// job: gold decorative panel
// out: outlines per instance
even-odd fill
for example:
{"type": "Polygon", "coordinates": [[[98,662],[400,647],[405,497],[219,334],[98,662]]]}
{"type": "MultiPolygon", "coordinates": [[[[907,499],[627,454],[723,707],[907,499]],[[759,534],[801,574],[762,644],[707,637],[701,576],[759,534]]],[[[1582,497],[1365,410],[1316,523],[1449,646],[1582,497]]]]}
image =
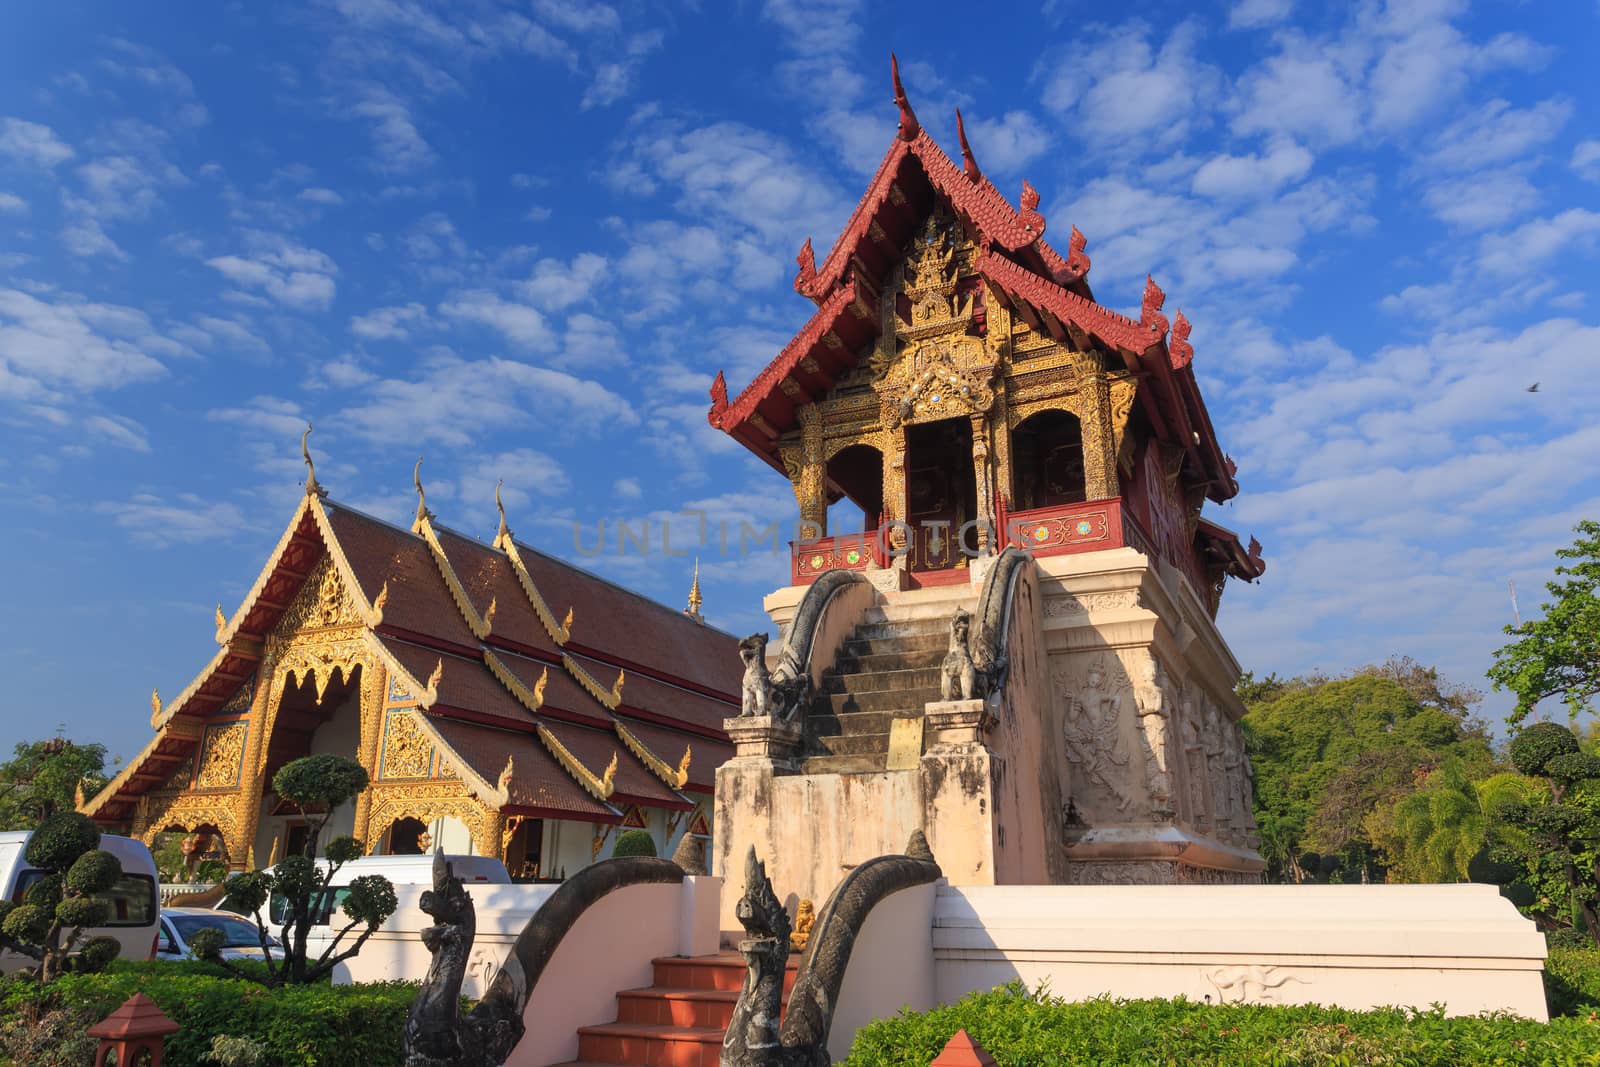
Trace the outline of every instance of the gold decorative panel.
{"type": "Polygon", "coordinates": [[[379,778],[388,780],[429,778],[431,772],[434,752],[432,744],[417,722],[413,711],[390,711],[386,718],[379,778]]]}
{"type": "Polygon", "coordinates": [[[200,760],[194,783],[196,789],[208,790],[236,788],[239,783],[248,733],[248,719],[212,725],[207,727],[201,750],[200,760]]]}
{"type": "Polygon", "coordinates": [[[329,555],[325,553],[308,576],[276,628],[278,633],[285,634],[334,626],[357,625],[364,623],[356,604],[347,591],[329,555]]]}

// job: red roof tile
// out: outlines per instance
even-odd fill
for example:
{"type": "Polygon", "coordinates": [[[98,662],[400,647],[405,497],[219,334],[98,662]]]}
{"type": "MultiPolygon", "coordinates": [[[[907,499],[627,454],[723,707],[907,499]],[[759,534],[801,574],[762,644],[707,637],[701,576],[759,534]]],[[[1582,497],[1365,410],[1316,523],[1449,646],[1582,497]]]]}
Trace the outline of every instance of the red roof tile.
{"type": "Polygon", "coordinates": [[[508,759],[512,762],[513,774],[507,785],[508,803],[515,806],[554,809],[586,818],[615,821],[616,809],[595,799],[561,767],[533,733],[508,731],[429,715],[427,721],[445,742],[483,780],[497,787],[508,759]]]}
{"type": "Polygon", "coordinates": [[[678,768],[686,746],[691,750],[688,786],[706,791],[713,789],[716,769],[734,755],[732,743],[695,734],[690,734],[653,723],[626,716],[619,716],[619,721],[654,755],[669,767],[678,768]]]}
{"type": "Polygon", "coordinates": [[[373,601],[387,582],[388,594],[383,611],[383,624],[469,648],[477,648],[478,640],[464,622],[425,541],[414,534],[331,502],[323,503],[338,541],[369,602],[373,601]]]}
{"type": "Polygon", "coordinates": [[[480,615],[486,613],[491,602],[495,603],[495,613],[491,625],[489,644],[504,642],[557,655],[559,650],[527,598],[506,555],[502,552],[436,524],[434,531],[452,567],[480,615]]]}
{"type": "Polygon", "coordinates": [[[612,730],[599,730],[561,722],[547,721],[544,725],[571,754],[597,778],[602,778],[614,757],[618,762],[613,782],[615,791],[611,802],[616,805],[619,795],[650,806],[667,807],[681,807],[687,804],[676,792],[668,787],[628,750],[620,738],[612,730]]]}

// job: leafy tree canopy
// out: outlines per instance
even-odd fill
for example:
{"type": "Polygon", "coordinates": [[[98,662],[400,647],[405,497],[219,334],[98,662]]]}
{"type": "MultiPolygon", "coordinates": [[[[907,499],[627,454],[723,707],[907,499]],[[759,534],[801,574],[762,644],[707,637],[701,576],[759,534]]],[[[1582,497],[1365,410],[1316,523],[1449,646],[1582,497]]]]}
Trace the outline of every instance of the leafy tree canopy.
{"type": "Polygon", "coordinates": [[[91,796],[105,785],[106,748],[99,744],[80,745],[61,737],[47,740],[20,743],[15,746],[13,758],[0,764],[0,830],[30,830],[51,816],[76,808],[75,797],[81,785],[84,795],[91,796]]]}
{"type": "Polygon", "coordinates": [[[1263,835],[1263,849],[1277,876],[1297,879],[1324,875],[1354,880],[1376,863],[1367,817],[1381,806],[1416,787],[1422,777],[1451,755],[1474,767],[1487,767],[1492,758],[1485,727],[1469,715],[1480,694],[1448,684],[1433,670],[1408,659],[1394,659],[1338,679],[1319,676],[1261,682],[1246,678],[1257,700],[1247,703],[1246,728],[1256,772],[1256,808],[1263,835]],[[1305,868],[1314,859],[1320,870],[1305,868]]]}
{"type": "Polygon", "coordinates": [[[1518,700],[1507,721],[1514,726],[1528,717],[1542,700],[1560,697],[1574,720],[1582,713],[1595,711],[1594,697],[1600,694],[1600,521],[1583,521],[1574,528],[1579,535],[1572,546],[1558,550],[1557,556],[1566,561],[1555,568],[1557,579],[1545,585],[1552,600],[1542,605],[1543,616],[1504,630],[1517,639],[1498,650],[1488,676],[1496,690],[1510,690],[1518,700]]]}

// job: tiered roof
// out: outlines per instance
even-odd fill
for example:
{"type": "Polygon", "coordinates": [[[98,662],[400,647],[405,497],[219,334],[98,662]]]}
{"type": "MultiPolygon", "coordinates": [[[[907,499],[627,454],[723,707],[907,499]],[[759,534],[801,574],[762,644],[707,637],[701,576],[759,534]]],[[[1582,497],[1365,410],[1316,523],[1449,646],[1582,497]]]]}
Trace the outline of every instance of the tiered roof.
{"type": "Polygon", "coordinates": [[[696,795],[710,796],[716,767],[732,754],[721,720],[738,713],[739,661],[734,637],[516,541],[501,514],[500,532],[491,546],[440,525],[422,503],[410,531],[326,499],[312,474],[303,501],[251,591],[229,619],[218,612],[218,653],[176,699],[155,705],[156,736],[84,810],[104,823],[125,821],[140,795],[161,785],[197,748],[205,721],[225,706],[263,662],[267,636],[325,553],[330,558],[365,625],[362,638],[390,673],[391,691],[415,694],[421,727],[479,799],[510,814],[619,822],[629,804],[689,811],[696,795]]]}
{"type": "MultiPolygon", "coordinates": [[[[858,364],[883,326],[875,309],[878,295],[919,224],[937,204],[952,212],[980,250],[973,267],[989,289],[1033,329],[1061,342],[1114,354],[1142,381],[1136,398],[1157,438],[1184,451],[1186,478],[1219,504],[1238,493],[1233,466],[1218,443],[1195,378],[1189,321],[1179,312],[1172,325],[1162,312],[1165,294],[1148,278],[1140,318],[1135,320],[1097,303],[1087,281],[1090,263],[1083,234],[1073,225],[1065,258],[1045,241],[1046,219],[1039,213],[1039,193],[1025,180],[1016,207],[982,174],[957,116],[963,162],[955,163],[919,124],[901,85],[897,65],[891,56],[894,92],[900,118],[897,132],[864,195],[819,268],[809,238],[801,249],[794,288],[818,304],[813,316],[751,384],[731,400],[721,371],[712,385],[709,420],[781,472],[778,438],[797,427],[799,408],[820,399],[858,364]]],[[[984,328],[982,307],[975,309],[974,329],[984,328]]]]}

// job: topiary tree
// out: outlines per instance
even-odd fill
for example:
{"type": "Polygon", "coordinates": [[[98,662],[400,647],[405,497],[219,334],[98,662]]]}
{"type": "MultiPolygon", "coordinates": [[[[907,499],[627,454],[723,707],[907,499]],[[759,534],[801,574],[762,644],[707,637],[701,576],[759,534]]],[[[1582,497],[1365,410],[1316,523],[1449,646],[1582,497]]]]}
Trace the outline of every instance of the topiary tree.
{"type": "Polygon", "coordinates": [[[31,835],[24,856],[28,864],[44,874],[26,890],[21,902],[0,901],[0,946],[38,961],[37,978],[47,984],[69,970],[87,972],[100,970],[120,953],[120,944],[112,937],[83,938],[86,929],[105,924],[111,918],[111,905],[97,896],[111,889],[122,873],[120,862],[112,854],[98,849],[100,832],[90,818],[75,812],[65,812],[47,818],[31,835]]]}
{"type": "MultiPolygon", "coordinates": [[[[256,919],[266,965],[264,981],[270,986],[315,983],[329,974],[337,964],[357,954],[379,925],[399,906],[392,883],[380,875],[358,876],[345,888],[341,909],[347,920],[316,960],[308,960],[309,933],[331,909],[333,878],[343,865],[365,854],[362,842],[351,836],[336,837],[325,845],[322,867],[314,860],[317,840],[336,808],[358,796],[369,785],[367,771],[356,761],[335,755],[319,754],[291,761],[273,776],[273,789],[283,799],[295,804],[310,822],[305,854],[286,857],[272,871],[237,874],[225,883],[230,904],[256,919]],[[283,955],[275,959],[268,940],[268,922],[261,910],[276,898],[283,911],[279,939],[283,955]],[[341,948],[345,938],[358,926],[365,926],[347,947],[341,948]]],[[[223,939],[221,931],[208,928],[190,940],[195,956],[212,960],[239,976],[263,981],[260,971],[241,969],[220,957],[223,939]]]]}
{"type": "Polygon", "coordinates": [[[1513,764],[1519,773],[1545,782],[1548,792],[1540,804],[1511,801],[1499,805],[1497,815],[1520,832],[1514,858],[1528,869],[1531,883],[1561,886],[1568,894],[1574,926],[1581,928],[1595,944],[1600,945],[1600,788],[1600,759],[1582,751],[1572,731],[1561,724],[1544,722],[1525,726],[1512,740],[1508,749],[1513,764]]]}
{"type": "Polygon", "coordinates": [[[618,836],[612,854],[614,858],[637,856],[657,857],[657,850],[653,839],[647,830],[639,829],[630,829],[623,832],[618,836]]]}

